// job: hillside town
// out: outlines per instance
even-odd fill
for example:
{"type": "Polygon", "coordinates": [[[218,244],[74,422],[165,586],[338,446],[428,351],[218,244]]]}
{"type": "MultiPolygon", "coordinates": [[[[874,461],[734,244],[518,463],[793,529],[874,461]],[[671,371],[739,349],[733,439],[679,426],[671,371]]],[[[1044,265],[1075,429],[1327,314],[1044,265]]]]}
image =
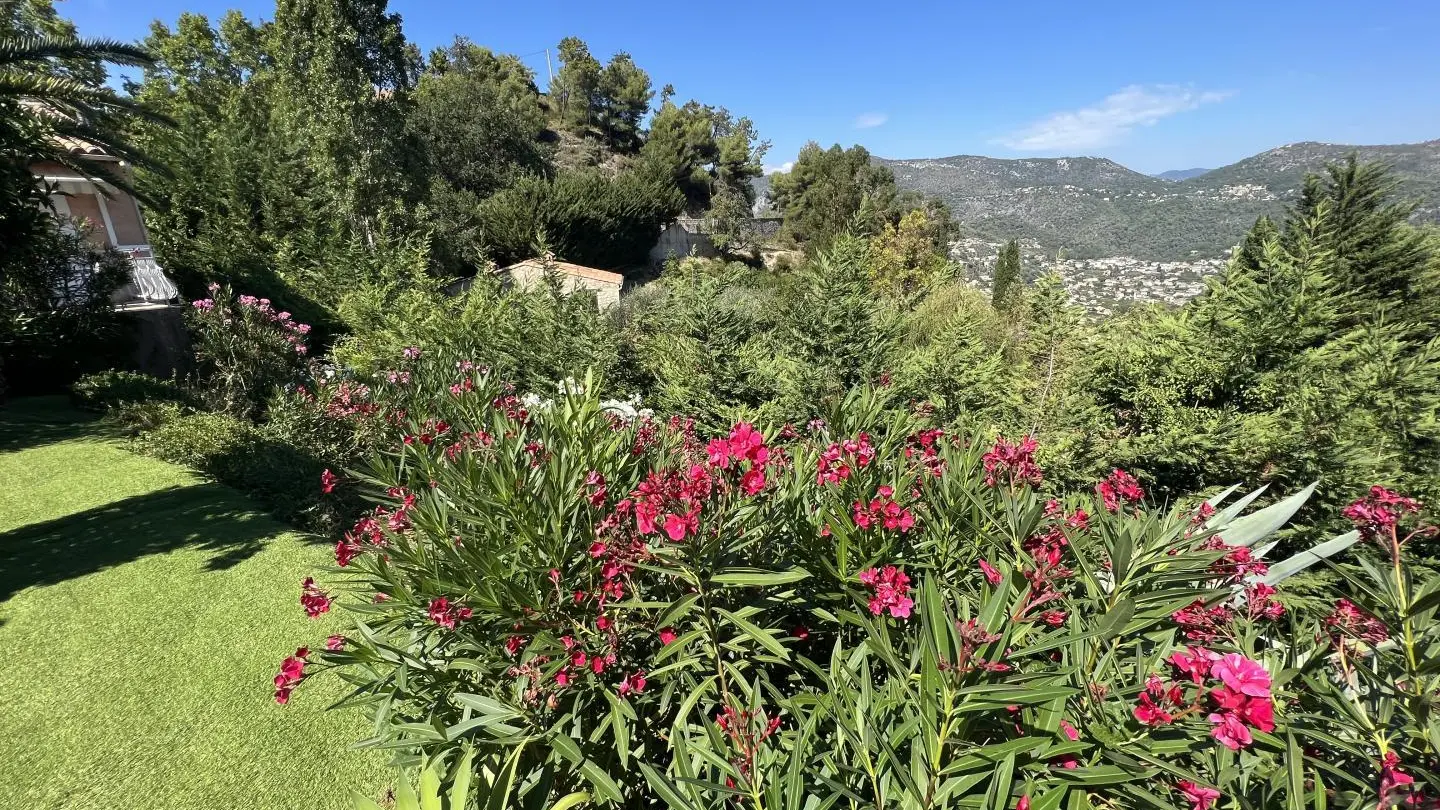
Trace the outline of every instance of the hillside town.
{"type": "MultiPolygon", "coordinates": [[[[1183,261],[1152,261],[1126,256],[1095,258],[1069,258],[1047,255],[1037,242],[1022,240],[1020,244],[1025,278],[1029,280],[1054,270],[1059,272],[1074,302],[1095,316],[1104,316],[1137,304],[1156,303],[1179,306],[1203,291],[1205,278],[1221,271],[1227,260],[1212,258],[1183,261]]],[[[988,289],[992,286],[995,258],[1002,244],[969,236],[951,243],[951,257],[964,266],[964,279],[975,288],[988,289]]]]}

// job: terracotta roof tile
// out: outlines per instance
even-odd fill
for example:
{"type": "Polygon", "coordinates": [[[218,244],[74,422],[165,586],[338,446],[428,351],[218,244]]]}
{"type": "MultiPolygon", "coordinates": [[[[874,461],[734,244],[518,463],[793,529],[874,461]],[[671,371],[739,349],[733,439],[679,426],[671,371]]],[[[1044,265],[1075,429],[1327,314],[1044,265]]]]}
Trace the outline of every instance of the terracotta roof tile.
{"type": "MultiPolygon", "coordinates": [[[[559,273],[620,285],[624,283],[624,278],[621,274],[561,261],[553,261],[549,264],[559,273]]],[[[525,260],[497,270],[496,273],[506,273],[523,268],[544,268],[543,260],[536,258],[525,260]]]]}

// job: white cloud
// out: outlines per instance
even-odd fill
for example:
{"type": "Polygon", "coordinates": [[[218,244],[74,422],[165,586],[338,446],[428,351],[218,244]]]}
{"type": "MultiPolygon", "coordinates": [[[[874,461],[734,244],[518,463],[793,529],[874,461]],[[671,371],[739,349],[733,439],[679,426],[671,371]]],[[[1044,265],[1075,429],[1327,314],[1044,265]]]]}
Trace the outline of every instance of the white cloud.
{"type": "Polygon", "coordinates": [[[1178,85],[1130,85],[1107,97],[1097,104],[1076,110],[1057,112],[999,139],[999,143],[1017,150],[1031,151],[1074,150],[1104,146],[1113,143],[1137,126],[1151,126],[1163,118],[1195,109],[1205,104],[1221,101],[1231,94],[1226,92],[1198,91],[1191,87],[1178,85]]]}
{"type": "Polygon", "coordinates": [[[855,129],[866,129],[878,127],[884,124],[888,121],[888,114],[881,112],[869,112],[859,115],[854,122],[855,129]]]}
{"type": "Polygon", "coordinates": [[[788,161],[778,165],[765,165],[763,169],[765,175],[776,173],[787,173],[794,167],[794,161],[788,161]]]}

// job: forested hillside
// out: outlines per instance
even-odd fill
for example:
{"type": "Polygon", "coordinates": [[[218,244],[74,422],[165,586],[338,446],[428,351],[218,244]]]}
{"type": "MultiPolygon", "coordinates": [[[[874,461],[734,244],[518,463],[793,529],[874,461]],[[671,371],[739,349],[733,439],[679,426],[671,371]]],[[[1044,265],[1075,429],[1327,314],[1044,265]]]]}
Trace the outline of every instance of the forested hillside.
{"type": "Polygon", "coordinates": [[[1400,194],[1423,201],[1414,214],[1414,221],[1440,220],[1440,145],[1439,141],[1395,146],[1354,146],[1311,143],[1289,144],[1176,183],[1140,173],[1103,158],[1030,158],[1011,160],[972,156],[908,160],[878,159],[894,171],[898,185],[945,200],[963,228],[975,235],[997,241],[1019,236],[1035,240],[1050,253],[1060,250],[1078,258],[1124,256],[1148,260],[1168,261],[1224,257],[1260,215],[1278,216],[1297,197],[1305,174],[1354,152],[1364,160],[1391,164],[1401,182],[1400,194]]]}

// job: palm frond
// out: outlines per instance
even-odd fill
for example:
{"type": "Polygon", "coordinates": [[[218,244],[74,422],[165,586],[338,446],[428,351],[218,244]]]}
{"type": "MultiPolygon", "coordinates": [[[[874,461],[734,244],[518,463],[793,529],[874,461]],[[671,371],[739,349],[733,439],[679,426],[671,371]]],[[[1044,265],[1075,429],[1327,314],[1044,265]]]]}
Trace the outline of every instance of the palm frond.
{"type": "Polygon", "coordinates": [[[88,59],[130,66],[147,66],[153,64],[153,58],[144,48],[112,39],[51,36],[21,36],[0,39],[0,65],[7,66],[67,59],[88,59]]]}

